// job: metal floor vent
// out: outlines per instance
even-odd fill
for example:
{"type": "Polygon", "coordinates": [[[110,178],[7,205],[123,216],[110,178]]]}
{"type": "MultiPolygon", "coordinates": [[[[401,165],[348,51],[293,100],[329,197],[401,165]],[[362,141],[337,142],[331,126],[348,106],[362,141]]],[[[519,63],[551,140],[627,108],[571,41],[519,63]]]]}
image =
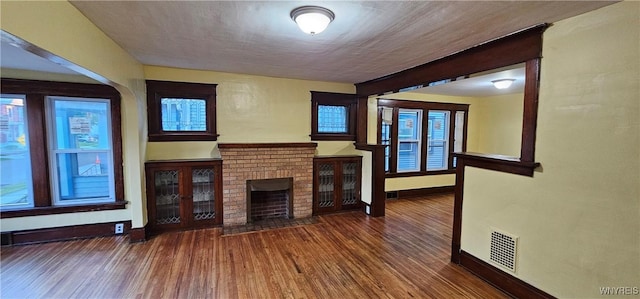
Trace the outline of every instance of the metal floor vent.
{"type": "Polygon", "coordinates": [[[517,271],[516,270],[516,263],[517,243],[518,237],[511,235],[492,229],[491,232],[491,237],[490,260],[496,263],[513,272],[517,271]]]}

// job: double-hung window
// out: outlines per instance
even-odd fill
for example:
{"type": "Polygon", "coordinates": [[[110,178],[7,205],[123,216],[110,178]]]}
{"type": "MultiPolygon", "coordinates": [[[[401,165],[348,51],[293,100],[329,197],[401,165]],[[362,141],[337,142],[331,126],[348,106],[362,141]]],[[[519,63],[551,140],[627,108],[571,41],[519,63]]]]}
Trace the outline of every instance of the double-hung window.
{"type": "Polygon", "coordinates": [[[450,111],[442,111],[430,110],[428,113],[428,123],[427,146],[427,171],[436,170],[446,170],[448,167],[449,141],[449,119],[450,111]]]}
{"type": "Polygon", "coordinates": [[[113,201],[115,196],[113,164],[113,149],[111,133],[111,119],[110,104],[108,99],[98,99],[63,97],[52,96],[47,98],[47,110],[49,114],[48,124],[49,132],[49,163],[52,169],[51,180],[54,204],[59,205],[106,202],[113,201]]]}
{"type": "Polygon", "coordinates": [[[463,152],[466,148],[466,119],[468,112],[468,104],[456,104],[410,101],[379,99],[378,128],[378,140],[380,144],[385,145],[385,169],[388,177],[454,173],[456,162],[452,154],[454,152],[463,152]]]}
{"type": "Polygon", "coordinates": [[[420,171],[420,160],[421,156],[420,152],[421,144],[421,134],[422,114],[422,110],[404,109],[400,109],[398,115],[398,138],[397,171],[400,172],[420,171]]]}

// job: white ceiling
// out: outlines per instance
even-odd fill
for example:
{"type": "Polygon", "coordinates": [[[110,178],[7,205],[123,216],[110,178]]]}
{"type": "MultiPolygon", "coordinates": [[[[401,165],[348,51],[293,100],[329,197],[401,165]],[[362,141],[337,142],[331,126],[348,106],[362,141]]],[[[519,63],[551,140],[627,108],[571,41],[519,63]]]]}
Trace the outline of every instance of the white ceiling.
{"type": "Polygon", "coordinates": [[[520,93],[524,93],[525,73],[524,63],[482,73],[472,74],[467,78],[453,81],[443,84],[426,87],[410,91],[413,92],[428,94],[435,94],[451,96],[472,97],[486,97],[507,94],[520,93]],[[492,81],[501,79],[513,79],[515,80],[509,88],[505,89],[498,89],[494,87],[492,81]]]}
{"type": "MultiPolygon", "coordinates": [[[[540,23],[550,23],[607,5],[614,2],[546,1],[491,1],[471,2],[457,1],[441,2],[407,1],[211,1],[194,2],[186,1],[71,1],[75,6],[115,41],[143,64],[324,81],[357,83],[377,78],[415,66],[540,23]],[[332,10],[337,15],[326,31],[314,36],[303,34],[289,16],[290,11],[301,5],[320,5],[332,10]]],[[[523,91],[524,71],[520,65],[491,74],[476,74],[467,79],[419,89],[414,92],[459,96],[488,96],[523,91]],[[507,77],[517,79],[509,90],[497,90],[491,84],[492,80],[507,77]]],[[[0,68],[64,74],[78,74],[73,71],[15,47],[3,40],[0,44],[0,68]]]]}
{"type": "Polygon", "coordinates": [[[302,79],[354,83],[370,80],[415,66],[540,23],[549,23],[573,16],[607,5],[614,2],[575,1],[321,1],[71,1],[78,9],[109,36],[143,64],[302,79]],[[313,36],[303,34],[289,16],[292,9],[305,5],[320,5],[335,12],[335,19],[324,32],[313,36]]]}

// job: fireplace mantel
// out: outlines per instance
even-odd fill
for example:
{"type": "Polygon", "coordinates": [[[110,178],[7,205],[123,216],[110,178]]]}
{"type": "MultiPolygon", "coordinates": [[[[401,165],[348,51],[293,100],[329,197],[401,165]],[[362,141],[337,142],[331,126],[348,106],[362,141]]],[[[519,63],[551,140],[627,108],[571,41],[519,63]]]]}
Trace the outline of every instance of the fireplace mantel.
{"type": "Polygon", "coordinates": [[[317,143],[310,142],[306,143],[218,143],[218,149],[228,149],[249,148],[308,148],[306,147],[313,148],[317,148],[317,143]]]}

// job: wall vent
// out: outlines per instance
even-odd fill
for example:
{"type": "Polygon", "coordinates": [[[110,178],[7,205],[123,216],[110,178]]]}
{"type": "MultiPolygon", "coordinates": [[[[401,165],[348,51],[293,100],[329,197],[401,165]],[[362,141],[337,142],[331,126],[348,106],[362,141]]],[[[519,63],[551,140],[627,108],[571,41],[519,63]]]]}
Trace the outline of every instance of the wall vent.
{"type": "Polygon", "coordinates": [[[517,245],[518,237],[502,232],[496,230],[492,228],[491,230],[490,259],[493,262],[513,272],[517,271],[516,270],[516,261],[517,245]]]}

